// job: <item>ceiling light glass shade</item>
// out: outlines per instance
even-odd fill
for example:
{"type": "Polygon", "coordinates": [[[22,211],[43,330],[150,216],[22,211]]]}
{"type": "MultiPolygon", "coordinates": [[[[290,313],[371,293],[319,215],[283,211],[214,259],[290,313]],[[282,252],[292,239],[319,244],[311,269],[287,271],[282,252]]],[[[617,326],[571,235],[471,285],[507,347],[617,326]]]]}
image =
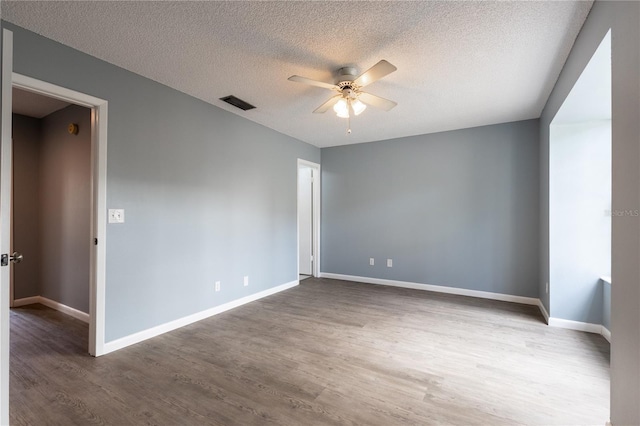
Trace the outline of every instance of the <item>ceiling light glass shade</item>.
{"type": "Polygon", "coordinates": [[[349,118],[349,107],[346,99],[342,98],[335,104],[333,108],[339,118],[349,118]]]}
{"type": "Polygon", "coordinates": [[[357,99],[355,101],[351,102],[351,105],[353,109],[355,115],[357,116],[361,113],[366,109],[366,105],[357,99]]]}

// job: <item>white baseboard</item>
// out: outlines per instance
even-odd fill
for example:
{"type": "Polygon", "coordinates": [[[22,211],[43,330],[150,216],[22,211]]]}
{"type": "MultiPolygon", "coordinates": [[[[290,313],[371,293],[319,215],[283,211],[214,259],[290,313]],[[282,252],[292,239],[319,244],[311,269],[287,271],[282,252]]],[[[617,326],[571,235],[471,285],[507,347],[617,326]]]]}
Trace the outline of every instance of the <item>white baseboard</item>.
{"type": "Polygon", "coordinates": [[[586,323],[550,317],[541,299],[481,291],[434,285],[392,280],[347,275],[321,272],[319,278],[325,278],[365,283],[415,289],[443,293],[503,301],[538,306],[546,322],[549,326],[574,330],[593,333],[600,334],[610,342],[611,334],[607,328],[599,324],[586,323]]]}
{"type": "Polygon", "coordinates": [[[538,301],[538,306],[544,318],[548,326],[550,317],[543,303],[539,298],[538,301]]]}
{"type": "Polygon", "coordinates": [[[35,296],[19,299],[14,300],[13,305],[14,307],[18,307],[27,305],[37,303],[41,304],[55,310],[62,312],[75,318],[86,323],[90,323],[90,318],[89,314],[63,304],[41,296],[35,296]]]}
{"type": "Polygon", "coordinates": [[[46,306],[64,313],[69,315],[73,317],[86,323],[90,323],[90,318],[89,314],[76,309],[65,305],[47,298],[39,296],[39,303],[46,306]]]}
{"type": "Polygon", "coordinates": [[[154,327],[105,343],[103,354],[107,354],[123,348],[157,336],[182,327],[207,318],[240,306],[291,288],[298,285],[300,281],[296,280],[242,298],[178,319],[154,327]]]}
{"type": "Polygon", "coordinates": [[[40,296],[31,296],[33,297],[28,297],[19,299],[15,299],[13,302],[12,307],[18,307],[39,303],[40,296]]]}
{"type": "Polygon", "coordinates": [[[549,326],[568,329],[587,332],[599,334],[602,334],[602,325],[598,324],[582,322],[551,317],[549,319],[549,326]]]}
{"type": "Polygon", "coordinates": [[[526,297],[482,291],[435,285],[392,280],[366,277],[355,276],[321,272],[319,277],[324,278],[334,279],[364,283],[390,286],[414,289],[465,296],[518,303],[538,306],[539,298],[526,297]]]}

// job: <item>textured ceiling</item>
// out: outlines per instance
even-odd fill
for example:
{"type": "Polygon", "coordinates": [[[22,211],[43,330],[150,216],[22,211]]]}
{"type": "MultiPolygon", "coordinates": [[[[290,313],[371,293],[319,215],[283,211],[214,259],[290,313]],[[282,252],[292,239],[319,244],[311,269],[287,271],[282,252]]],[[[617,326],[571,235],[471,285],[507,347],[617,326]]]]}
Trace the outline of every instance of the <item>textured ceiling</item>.
{"type": "Polygon", "coordinates": [[[36,118],[42,118],[71,104],[57,99],[44,96],[34,93],[14,88],[12,94],[12,112],[18,114],[36,118]]]}
{"type": "Polygon", "coordinates": [[[283,133],[321,147],[385,139],[538,117],[591,6],[591,1],[403,2],[253,2],[87,1],[2,1],[3,19],[167,85],[283,133]],[[371,108],[352,120],[352,135],[346,135],[346,120],[338,118],[330,111],[322,115],[311,113],[333,93],[286,80],[292,74],[333,82],[334,72],[342,66],[353,66],[363,72],[382,58],[397,66],[398,71],[367,87],[368,92],[399,102],[389,113],[371,108]],[[245,113],[217,99],[230,93],[258,107],[245,113]]]}

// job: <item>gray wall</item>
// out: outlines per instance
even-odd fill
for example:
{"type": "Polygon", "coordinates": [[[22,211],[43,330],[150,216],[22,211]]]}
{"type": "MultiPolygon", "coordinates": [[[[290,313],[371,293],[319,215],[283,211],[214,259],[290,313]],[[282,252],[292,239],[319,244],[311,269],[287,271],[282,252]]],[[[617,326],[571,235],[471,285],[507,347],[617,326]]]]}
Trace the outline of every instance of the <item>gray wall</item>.
{"type": "Polygon", "coordinates": [[[553,123],[551,127],[550,162],[550,314],[555,318],[598,324],[603,322],[603,293],[599,277],[611,275],[611,216],[607,214],[611,207],[611,120],[602,120],[558,125],[553,123]]]}
{"type": "MultiPolygon", "coordinates": [[[[548,310],[549,302],[544,292],[544,286],[549,278],[549,168],[549,125],[583,70],[609,29],[612,35],[612,209],[624,211],[640,209],[640,68],[640,2],[612,2],[596,1],[578,37],[540,119],[541,235],[540,294],[548,310]]],[[[612,335],[611,356],[611,420],[614,425],[640,424],[640,349],[640,269],[637,262],[640,257],[640,222],[636,216],[613,217],[612,224],[612,270],[611,331],[612,335]]]]}
{"type": "Polygon", "coordinates": [[[24,259],[21,263],[13,265],[14,275],[14,298],[18,299],[40,295],[39,271],[40,265],[40,243],[38,230],[39,204],[39,148],[41,133],[41,120],[35,118],[13,114],[12,126],[13,138],[13,248],[24,255],[24,259]]]}
{"type": "Polygon", "coordinates": [[[40,246],[40,295],[89,314],[89,299],[90,279],[89,275],[91,238],[90,233],[91,179],[91,113],[89,109],[73,105],[42,118],[42,127],[39,160],[39,220],[40,246]],[[67,130],[70,123],[79,124],[79,135],[72,135],[67,130]]]}
{"type": "Polygon", "coordinates": [[[320,153],[318,149],[142,77],[10,24],[3,22],[3,26],[14,31],[14,68],[16,72],[109,100],[107,187],[107,207],[125,209],[125,223],[107,225],[106,310],[106,342],[297,279],[296,212],[297,157],[319,163],[320,153]],[[214,293],[214,282],[221,280],[221,292],[214,293]],[[243,287],[243,275],[251,277],[249,287],[243,287]]]}
{"type": "Polygon", "coordinates": [[[602,286],[603,296],[603,318],[602,325],[610,331],[611,329],[611,283],[601,280],[600,281],[602,286]]]}
{"type": "Polygon", "coordinates": [[[397,280],[532,297],[538,297],[538,120],[531,120],[378,142],[322,149],[322,272],[397,280]],[[386,258],[393,258],[393,268],[386,268],[386,258]],[[369,257],[375,258],[375,266],[369,266],[369,257]]]}

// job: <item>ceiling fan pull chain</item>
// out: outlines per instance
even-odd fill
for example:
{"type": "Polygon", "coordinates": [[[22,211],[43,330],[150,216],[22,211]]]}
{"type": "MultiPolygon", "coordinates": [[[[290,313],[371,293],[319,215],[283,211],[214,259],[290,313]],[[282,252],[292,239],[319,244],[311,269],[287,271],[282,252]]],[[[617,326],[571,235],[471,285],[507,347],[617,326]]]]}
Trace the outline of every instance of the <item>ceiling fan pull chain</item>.
{"type": "Polygon", "coordinates": [[[347,134],[351,135],[350,121],[352,109],[351,104],[351,99],[349,98],[347,98],[347,117],[348,121],[347,134]]]}

